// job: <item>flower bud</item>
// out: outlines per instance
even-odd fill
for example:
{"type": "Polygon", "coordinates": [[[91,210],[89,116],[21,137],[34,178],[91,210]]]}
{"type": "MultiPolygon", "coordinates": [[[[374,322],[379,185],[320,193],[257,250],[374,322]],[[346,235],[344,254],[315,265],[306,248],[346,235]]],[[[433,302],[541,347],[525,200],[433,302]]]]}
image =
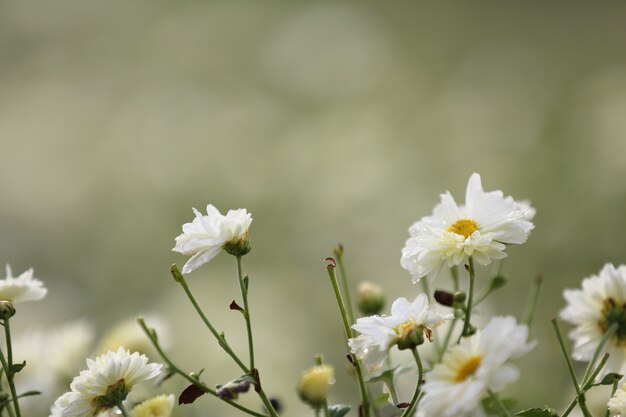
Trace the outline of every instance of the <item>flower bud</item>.
{"type": "Polygon", "coordinates": [[[226,252],[234,256],[243,256],[250,252],[251,248],[247,232],[245,234],[230,241],[225,244],[223,248],[226,252]]]}
{"type": "Polygon", "coordinates": [[[368,281],[361,281],[357,288],[357,305],[359,309],[364,315],[368,316],[380,314],[384,307],[385,303],[385,297],[383,289],[378,285],[368,281]]]}
{"type": "Polygon", "coordinates": [[[399,350],[413,349],[420,345],[424,343],[424,327],[413,324],[408,325],[404,326],[404,330],[402,334],[399,338],[397,344],[399,350]]]}
{"type": "Polygon", "coordinates": [[[0,319],[6,320],[14,316],[16,311],[11,301],[6,301],[2,300],[4,301],[0,301],[0,319]]]}
{"type": "Polygon", "coordinates": [[[297,387],[298,393],[302,401],[310,405],[315,408],[318,408],[324,405],[327,399],[328,392],[330,385],[334,383],[334,368],[325,364],[314,366],[304,371],[297,387]]]}

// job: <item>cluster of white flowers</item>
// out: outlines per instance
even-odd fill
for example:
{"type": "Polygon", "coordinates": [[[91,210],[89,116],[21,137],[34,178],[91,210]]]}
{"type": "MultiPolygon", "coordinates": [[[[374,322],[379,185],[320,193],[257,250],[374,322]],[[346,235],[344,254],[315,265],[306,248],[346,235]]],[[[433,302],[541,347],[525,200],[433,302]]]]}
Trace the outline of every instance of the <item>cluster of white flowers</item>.
{"type": "Polygon", "coordinates": [[[211,260],[223,249],[228,249],[226,245],[242,246],[241,251],[246,249],[248,237],[248,230],[253,219],[246,209],[229,210],[225,216],[221,214],[217,208],[210,204],[207,207],[207,215],[204,215],[194,208],[193,210],[196,216],[191,223],[185,223],[182,228],[183,233],[176,238],[176,245],[172,250],[191,257],[183,267],[182,274],[188,274],[211,260]]]}

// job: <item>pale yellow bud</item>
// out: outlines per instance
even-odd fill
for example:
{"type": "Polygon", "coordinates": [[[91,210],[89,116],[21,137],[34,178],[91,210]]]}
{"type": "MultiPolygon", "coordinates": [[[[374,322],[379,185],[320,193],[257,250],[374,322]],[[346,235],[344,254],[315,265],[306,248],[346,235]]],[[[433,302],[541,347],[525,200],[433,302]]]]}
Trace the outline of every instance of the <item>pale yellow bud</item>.
{"type": "Polygon", "coordinates": [[[326,401],[330,385],[334,383],[334,368],[326,364],[312,367],[303,372],[302,376],[298,385],[298,393],[303,401],[316,408],[322,406],[326,401]]]}
{"type": "Polygon", "coordinates": [[[362,313],[367,316],[380,314],[384,307],[385,301],[385,296],[382,287],[374,283],[367,281],[361,281],[357,288],[357,306],[362,313]]]}
{"type": "Polygon", "coordinates": [[[174,404],[174,395],[160,395],[145,401],[134,407],[131,413],[131,417],[171,417],[174,404]]]}

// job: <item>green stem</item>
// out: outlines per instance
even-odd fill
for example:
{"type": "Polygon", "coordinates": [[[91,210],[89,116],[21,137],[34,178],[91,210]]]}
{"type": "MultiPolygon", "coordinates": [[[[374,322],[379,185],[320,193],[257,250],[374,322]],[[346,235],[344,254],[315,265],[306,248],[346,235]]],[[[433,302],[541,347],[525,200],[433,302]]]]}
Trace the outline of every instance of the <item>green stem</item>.
{"type": "Polygon", "coordinates": [[[124,417],[129,417],[129,415],[122,402],[120,401],[118,401],[117,406],[118,408],[121,412],[124,417]]]}
{"type": "Polygon", "coordinates": [[[157,340],[153,329],[148,328],[145,322],[141,317],[137,321],[142,329],[169,369],[182,377],[192,384],[209,394],[250,415],[257,417],[267,417],[267,416],[249,409],[233,401],[227,399],[221,398],[217,395],[217,392],[209,388],[196,377],[194,377],[179,368],[165,353],[162,349],[157,340]]]}
{"type": "MultiPolygon", "coordinates": [[[[330,279],[343,322],[346,341],[351,337],[351,330],[344,301],[339,287],[335,269],[335,263],[333,259],[331,264],[326,267],[328,275],[330,279]]],[[[361,361],[354,355],[351,354],[353,364],[354,364],[359,385],[362,402],[363,417],[370,417],[370,403],[366,384],[361,365],[361,361]]],[[[330,260],[333,258],[329,258],[326,260],[330,260]]]]}
{"type": "Polygon", "coordinates": [[[418,376],[414,392],[408,407],[404,411],[400,417],[405,417],[412,416],[414,412],[420,393],[420,385],[423,379],[423,373],[424,375],[423,366],[419,354],[416,348],[412,348],[412,352],[418,368],[418,376]]]}
{"type": "MultiPolygon", "coordinates": [[[[422,287],[424,292],[427,296],[428,302],[431,303],[432,301],[432,296],[429,285],[428,278],[429,277],[423,277],[425,278],[421,279],[422,287]]],[[[439,337],[435,336],[434,339],[434,344],[435,350],[439,355],[441,351],[441,347],[439,337]]],[[[433,331],[436,335],[438,333],[438,329],[434,329],[433,331]]]]}
{"type": "Polygon", "coordinates": [[[470,255],[468,262],[469,282],[468,300],[464,326],[463,329],[462,336],[468,336],[471,330],[471,317],[474,289],[475,273],[473,259],[470,255]]]}
{"type": "Polygon", "coordinates": [[[509,411],[504,405],[497,394],[490,390],[488,392],[491,398],[500,410],[505,417],[512,417],[512,416],[509,411]]]}
{"type": "MultiPolygon", "coordinates": [[[[5,373],[8,376],[10,369],[5,358],[4,354],[0,348],[0,363],[1,363],[5,373]]],[[[15,417],[15,414],[12,407],[11,403],[7,399],[6,408],[10,417],[15,417]]]]}
{"type": "Polygon", "coordinates": [[[5,335],[7,351],[7,360],[9,369],[5,370],[10,389],[16,417],[21,417],[21,414],[19,404],[19,398],[18,398],[14,381],[14,377],[15,373],[13,369],[13,362],[12,347],[10,327],[9,320],[8,318],[4,320],[5,335]]]}
{"type": "Polygon", "coordinates": [[[542,276],[537,276],[533,282],[530,289],[524,313],[522,322],[526,324],[530,328],[536,308],[542,282],[542,276]]]}
{"type": "MultiPolygon", "coordinates": [[[[588,381],[584,384],[582,388],[582,392],[584,393],[591,388],[595,379],[602,369],[606,363],[608,359],[609,353],[605,354],[600,362],[590,377],[588,381]]],[[[570,403],[567,409],[563,413],[560,417],[567,417],[579,401],[579,396],[576,396],[570,403]]]]}
{"type": "Polygon", "coordinates": [[[604,334],[601,339],[593,354],[592,359],[589,363],[585,371],[583,378],[583,385],[587,383],[590,374],[594,368],[596,362],[601,352],[608,341],[618,329],[618,323],[613,323],[604,334]]]}
{"type": "MultiPolygon", "coordinates": [[[[613,397],[619,385],[619,382],[620,378],[614,378],[614,380],[610,397],[611,398],[613,397]]],[[[608,406],[605,415],[605,417],[610,417],[610,411],[608,406]]]]}
{"type": "Polygon", "coordinates": [[[253,336],[252,334],[250,312],[248,304],[248,282],[244,282],[242,267],[241,256],[236,256],[237,269],[238,279],[240,287],[244,305],[244,315],[246,323],[246,327],[248,339],[248,344],[250,363],[250,369],[255,369],[254,358],[253,336]]]}
{"type": "Polygon", "coordinates": [[[459,284],[458,271],[458,267],[459,266],[455,265],[450,268],[451,276],[453,283],[453,287],[455,292],[459,290],[460,289],[459,284]]]}
{"type": "MultiPolygon", "coordinates": [[[[345,300],[347,309],[347,313],[350,324],[355,324],[355,318],[354,311],[351,299],[347,275],[345,269],[343,259],[343,250],[339,251],[334,251],[337,256],[337,261],[339,268],[339,274],[341,278],[343,295],[345,293],[345,300]]],[[[355,337],[355,335],[351,328],[351,337],[355,337]]]]}
{"type": "Polygon", "coordinates": [[[234,352],[222,335],[217,332],[204,313],[191,292],[182,274],[180,273],[176,264],[171,266],[171,273],[175,281],[179,283],[200,317],[210,331],[217,340],[220,346],[237,364],[242,369],[244,373],[249,374],[250,371],[234,352]]]}
{"type": "Polygon", "coordinates": [[[556,334],[568,367],[570,375],[576,391],[577,396],[577,400],[582,412],[585,417],[592,417],[589,411],[587,408],[585,400],[583,395],[584,391],[581,391],[581,388],[577,380],[570,357],[569,352],[568,354],[556,317],[551,320],[556,334]]]}
{"type": "Polygon", "coordinates": [[[449,327],[445,337],[443,345],[438,358],[438,362],[441,362],[442,358],[446,351],[449,345],[451,338],[452,335],[457,322],[458,322],[458,318],[456,314],[455,315],[449,327]]]}

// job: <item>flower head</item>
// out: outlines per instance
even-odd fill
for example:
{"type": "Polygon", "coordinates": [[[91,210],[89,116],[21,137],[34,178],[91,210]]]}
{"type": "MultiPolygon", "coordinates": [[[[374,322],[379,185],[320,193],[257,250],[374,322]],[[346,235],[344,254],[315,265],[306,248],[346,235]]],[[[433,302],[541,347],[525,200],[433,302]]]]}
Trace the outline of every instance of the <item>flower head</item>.
{"type": "Polygon", "coordinates": [[[484,329],[469,337],[462,339],[460,343],[446,352],[441,362],[425,375],[424,396],[419,407],[428,417],[453,417],[469,415],[478,410],[482,399],[488,390],[499,392],[519,377],[519,370],[514,366],[507,363],[510,359],[522,356],[534,347],[534,343],[527,343],[528,329],[526,325],[518,325],[513,317],[494,317],[484,329]]]}
{"type": "Polygon", "coordinates": [[[301,399],[308,404],[314,407],[319,407],[323,405],[327,398],[329,389],[334,382],[334,370],[331,366],[324,364],[320,365],[314,366],[304,371],[299,382],[297,389],[301,399]]]}
{"type": "Polygon", "coordinates": [[[605,347],[605,351],[609,353],[609,358],[605,369],[623,374],[626,369],[626,265],[622,265],[616,268],[611,264],[606,264],[598,275],[593,275],[583,280],[581,289],[566,289],[563,295],[568,304],[560,313],[561,318],[575,326],[568,336],[574,341],[572,357],[580,361],[588,361],[592,359],[593,355],[605,332],[613,325],[617,325],[617,329],[605,347]]]}
{"type": "Polygon", "coordinates": [[[174,395],[160,395],[145,401],[134,407],[131,413],[131,417],[171,417],[174,404],[174,395]]]}
{"type": "Polygon", "coordinates": [[[171,250],[192,256],[183,267],[182,273],[186,275],[212,259],[223,249],[234,255],[243,255],[250,250],[248,236],[248,230],[252,221],[251,214],[244,209],[230,210],[224,217],[215,206],[208,204],[207,209],[207,215],[202,215],[196,208],[192,208],[196,216],[191,223],[185,223],[182,228],[183,233],[176,238],[176,246],[171,250]]]}
{"type": "Polygon", "coordinates": [[[453,314],[443,315],[436,313],[429,303],[426,294],[419,294],[414,301],[410,302],[404,298],[399,298],[392,304],[390,316],[372,316],[357,319],[357,323],[351,327],[361,333],[358,337],[349,339],[348,343],[352,352],[365,362],[366,366],[371,370],[379,368],[382,364],[392,346],[397,345],[401,348],[409,348],[414,347],[423,342],[424,333],[429,340],[433,329],[447,320],[452,318],[453,314]]]}
{"type": "Polygon", "coordinates": [[[132,387],[141,382],[149,380],[158,376],[162,368],[161,364],[148,363],[148,358],[136,352],[132,353],[120,347],[117,351],[107,353],[98,357],[94,360],[87,359],[88,369],[80,372],[79,376],[75,377],[70,385],[71,391],[61,396],[55,403],[60,408],[62,417],[79,417],[95,416],[100,412],[114,407],[125,400],[132,387]]]}
{"type": "Polygon", "coordinates": [[[41,281],[34,278],[32,268],[20,274],[17,278],[12,276],[12,271],[10,265],[6,264],[6,277],[4,280],[0,280],[0,300],[15,303],[24,301],[37,300],[42,299],[47,294],[47,290],[41,281]]]}
{"type": "Polygon", "coordinates": [[[474,172],[469,180],[466,192],[465,205],[458,205],[449,192],[441,195],[441,201],[435,208],[431,216],[424,217],[409,228],[410,236],[402,250],[401,265],[412,274],[414,283],[425,276],[435,277],[444,265],[449,267],[463,263],[471,256],[478,264],[487,265],[494,259],[501,259],[507,256],[505,252],[506,244],[523,244],[534,226],[530,221],[536,211],[526,202],[515,202],[512,197],[505,197],[500,190],[485,192],[482,187],[480,175],[474,172]]]}

